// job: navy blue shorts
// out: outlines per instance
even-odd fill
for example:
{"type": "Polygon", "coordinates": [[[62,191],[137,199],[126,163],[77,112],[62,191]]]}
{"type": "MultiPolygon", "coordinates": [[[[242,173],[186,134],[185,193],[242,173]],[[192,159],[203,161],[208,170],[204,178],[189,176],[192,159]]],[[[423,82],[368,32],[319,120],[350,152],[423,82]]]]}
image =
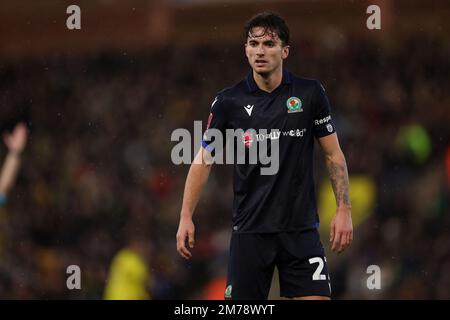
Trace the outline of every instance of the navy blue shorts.
{"type": "Polygon", "coordinates": [[[312,230],[280,233],[258,234],[233,233],[230,242],[230,256],[228,268],[227,285],[225,292],[225,299],[242,300],[266,300],[269,293],[275,265],[278,269],[280,285],[280,296],[289,298],[305,296],[331,296],[331,288],[326,259],[318,231],[314,229],[312,230]]]}

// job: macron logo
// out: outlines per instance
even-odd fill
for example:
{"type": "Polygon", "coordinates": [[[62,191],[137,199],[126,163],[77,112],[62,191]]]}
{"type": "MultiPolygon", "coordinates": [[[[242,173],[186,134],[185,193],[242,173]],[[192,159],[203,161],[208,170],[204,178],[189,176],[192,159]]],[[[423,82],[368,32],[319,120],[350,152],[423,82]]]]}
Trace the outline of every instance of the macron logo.
{"type": "Polygon", "coordinates": [[[254,105],[248,105],[243,107],[245,108],[245,109],[249,116],[251,116],[252,110],[254,106],[254,105]]]}

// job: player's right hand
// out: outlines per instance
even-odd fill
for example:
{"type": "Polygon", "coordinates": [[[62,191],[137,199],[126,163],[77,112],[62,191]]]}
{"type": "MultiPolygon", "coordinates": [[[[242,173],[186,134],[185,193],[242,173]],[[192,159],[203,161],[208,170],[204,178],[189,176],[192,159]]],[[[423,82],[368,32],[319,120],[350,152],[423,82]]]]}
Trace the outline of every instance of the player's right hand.
{"type": "Polygon", "coordinates": [[[177,251],[182,257],[189,260],[192,256],[191,252],[187,248],[186,244],[186,240],[188,240],[189,248],[194,248],[194,244],[195,242],[194,237],[195,227],[193,222],[191,218],[180,217],[180,221],[179,226],[176,237],[177,243],[177,251]]]}

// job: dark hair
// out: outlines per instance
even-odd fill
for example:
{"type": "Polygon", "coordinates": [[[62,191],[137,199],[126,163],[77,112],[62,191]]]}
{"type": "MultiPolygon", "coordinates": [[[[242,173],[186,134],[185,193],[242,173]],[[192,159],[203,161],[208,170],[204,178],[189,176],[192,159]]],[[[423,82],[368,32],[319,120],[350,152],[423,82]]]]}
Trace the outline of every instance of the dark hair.
{"type": "Polygon", "coordinates": [[[246,41],[253,28],[257,27],[261,27],[265,29],[264,34],[271,32],[277,34],[281,41],[283,45],[287,45],[289,42],[289,29],[285,21],[282,17],[277,14],[270,12],[264,12],[256,15],[249,20],[246,24],[244,28],[244,36],[246,41]]]}

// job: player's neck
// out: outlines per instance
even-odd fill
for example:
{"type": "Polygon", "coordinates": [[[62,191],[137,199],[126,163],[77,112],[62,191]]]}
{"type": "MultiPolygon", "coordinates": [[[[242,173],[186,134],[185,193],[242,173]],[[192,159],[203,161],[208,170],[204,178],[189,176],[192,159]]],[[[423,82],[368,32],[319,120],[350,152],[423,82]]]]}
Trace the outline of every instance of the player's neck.
{"type": "Polygon", "coordinates": [[[274,90],[281,84],[283,75],[282,68],[280,67],[272,73],[267,75],[263,75],[259,74],[254,71],[253,72],[253,77],[258,87],[262,90],[270,93],[274,90]]]}

